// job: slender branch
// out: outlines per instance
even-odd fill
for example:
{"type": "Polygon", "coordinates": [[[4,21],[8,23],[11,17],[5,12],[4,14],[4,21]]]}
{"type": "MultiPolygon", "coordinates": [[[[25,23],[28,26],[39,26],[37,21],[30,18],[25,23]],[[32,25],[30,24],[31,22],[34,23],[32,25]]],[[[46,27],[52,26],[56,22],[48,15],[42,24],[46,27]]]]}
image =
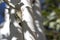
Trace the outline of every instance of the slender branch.
{"type": "Polygon", "coordinates": [[[3,0],[6,4],[15,9],[15,5],[14,5],[10,2],[7,0],[3,0]]]}

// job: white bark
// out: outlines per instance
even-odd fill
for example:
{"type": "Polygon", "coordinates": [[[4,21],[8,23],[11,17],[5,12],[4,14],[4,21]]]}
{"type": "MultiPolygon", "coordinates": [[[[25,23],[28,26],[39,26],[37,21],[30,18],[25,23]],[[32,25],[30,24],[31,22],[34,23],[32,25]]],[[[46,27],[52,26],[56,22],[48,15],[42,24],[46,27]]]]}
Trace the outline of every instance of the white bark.
{"type": "Polygon", "coordinates": [[[33,19],[31,15],[33,13],[31,13],[27,10],[31,9],[30,11],[32,12],[32,10],[31,1],[29,0],[22,0],[20,1],[24,4],[21,8],[22,13],[22,17],[23,25],[22,23],[23,28],[24,38],[24,40],[36,40],[36,33],[35,28],[33,23],[33,19]],[[30,9],[27,8],[28,6],[29,8],[30,9]],[[30,33],[30,31],[31,31],[31,32],[30,33]],[[34,35],[34,36],[33,37],[33,35],[34,35]]]}
{"type": "MultiPolygon", "coordinates": [[[[24,38],[19,40],[45,40],[45,36],[43,32],[43,27],[42,29],[43,26],[41,20],[42,22],[41,18],[42,20],[41,16],[42,17],[40,10],[41,12],[40,7],[40,5],[39,0],[35,0],[37,1],[33,4],[32,5],[31,0],[21,0],[21,3],[25,4],[21,7],[22,15],[22,22],[23,20],[22,25],[22,29],[19,30],[24,30],[21,32],[23,32],[22,36],[19,37],[25,36],[23,37],[24,38]],[[33,9],[32,7],[33,5],[33,9]],[[37,15],[36,16],[36,14],[37,14],[37,15]],[[39,18],[40,18],[40,19],[39,20],[39,18]],[[34,24],[35,24],[35,25],[34,26],[34,24]]],[[[10,1],[8,4],[11,6],[10,1]]],[[[14,7],[16,6],[12,5],[13,8],[16,8],[14,7]]],[[[14,23],[16,27],[18,24],[16,26],[16,21],[15,23],[14,23]]],[[[6,2],[6,1],[5,0],[5,2],[6,2]]],[[[11,15],[10,14],[10,16],[11,16],[11,15]]],[[[13,17],[13,16],[12,15],[12,17],[13,17]]]]}
{"type": "MultiPolygon", "coordinates": [[[[25,38],[25,40],[28,40],[29,39],[29,40],[46,40],[45,35],[43,31],[45,29],[43,28],[43,24],[42,24],[42,15],[41,15],[41,12],[40,12],[41,10],[40,10],[40,3],[39,0],[36,0],[35,3],[33,5],[30,0],[22,0],[21,2],[23,2],[25,4],[21,7],[21,11],[22,11],[22,20],[26,22],[25,24],[23,24],[24,25],[24,27],[26,27],[26,31],[24,31],[24,38],[25,38]],[[33,32],[30,32],[29,29],[33,32]],[[34,23],[33,23],[35,21],[35,25],[34,25],[34,23]],[[29,9],[27,8],[28,5],[29,9]],[[34,18],[33,18],[33,15],[34,15],[34,18]],[[29,12],[29,10],[31,11],[29,12]],[[35,39],[34,37],[36,37],[35,39]],[[32,6],[33,6],[33,9],[32,6]],[[34,33],[34,34],[31,33],[34,33]],[[27,36],[28,33],[28,36],[27,36]],[[27,25],[26,24],[27,23],[27,25]],[[35,26],[37,26],[35,27],[35,26]],[[29,27],[27,28],[27,27],[29,27]],[[28,29],[28,28],[30,28],[28,29]],[[36,31],[36,30],[38,30],[36,31]],[[40,18],[40,19],[39,18],[40,18]],[[27,25],[28,25],[28,26],[27,25]],[[34,35],[35,34],[35,35],[34,35]],[[34,35],[34,36],[33,35],[34,35]],[[43,37],[43,38],[42,38],[43,37]]],[[[24,22],[23,23],[24,23],[24,22]]],[[[25,28],[24,28],[25,29],[25,28]]]]}
{"type": "Polygon", "coordinates": [[[33,5],[33,11],[34,13],[33,12],[34,16],[35,25],[36,27],[35,26],[37,33],[37,40],[46,40],[46,38],[44,32],[44,28],[42,22],[43,22],[41,10],[40,0],[35,0],[35,3],[33,5]]]}

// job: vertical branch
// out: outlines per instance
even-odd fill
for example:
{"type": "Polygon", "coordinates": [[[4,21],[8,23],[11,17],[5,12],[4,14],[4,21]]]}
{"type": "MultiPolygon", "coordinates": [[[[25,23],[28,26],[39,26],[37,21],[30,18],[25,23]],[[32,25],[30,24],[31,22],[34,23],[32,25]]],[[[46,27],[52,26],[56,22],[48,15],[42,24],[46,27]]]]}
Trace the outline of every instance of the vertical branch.
{"type": "Polygon", "coordinates": [[[22,17],[23,25],[22,23],[23,27],[24,39],[29,40],[27,39],[32,40],[36,40],[36,31],[34,26],[33,19],[32,14],[33,16],[32,4],[30,0],[22,0],[20,1],[24,4],[21,8],[22,13],[22,17]]]}

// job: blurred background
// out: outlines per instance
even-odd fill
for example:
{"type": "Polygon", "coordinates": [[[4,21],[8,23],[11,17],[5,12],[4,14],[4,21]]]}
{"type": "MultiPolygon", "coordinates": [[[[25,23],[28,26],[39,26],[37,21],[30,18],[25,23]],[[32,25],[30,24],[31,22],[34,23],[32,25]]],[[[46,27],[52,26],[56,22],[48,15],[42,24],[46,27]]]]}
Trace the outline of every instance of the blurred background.
{"type": "Polygon", "coordinates": [[[44,26],[47,39],[48,40],[60,40],[60,0],[41,0],[41,8],[44,21],[43,24],[44,26]]]}

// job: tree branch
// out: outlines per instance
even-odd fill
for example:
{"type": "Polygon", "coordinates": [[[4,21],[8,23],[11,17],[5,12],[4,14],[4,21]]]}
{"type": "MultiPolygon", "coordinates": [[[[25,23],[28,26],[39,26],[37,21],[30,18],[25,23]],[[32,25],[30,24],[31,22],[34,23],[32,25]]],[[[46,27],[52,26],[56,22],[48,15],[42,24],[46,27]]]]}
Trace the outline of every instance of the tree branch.
{"type": "Polygon", "coordinates": [[[15,9],[15,5],[14,5],[7,0],[3,0],[6,4],[15,9]]]}

